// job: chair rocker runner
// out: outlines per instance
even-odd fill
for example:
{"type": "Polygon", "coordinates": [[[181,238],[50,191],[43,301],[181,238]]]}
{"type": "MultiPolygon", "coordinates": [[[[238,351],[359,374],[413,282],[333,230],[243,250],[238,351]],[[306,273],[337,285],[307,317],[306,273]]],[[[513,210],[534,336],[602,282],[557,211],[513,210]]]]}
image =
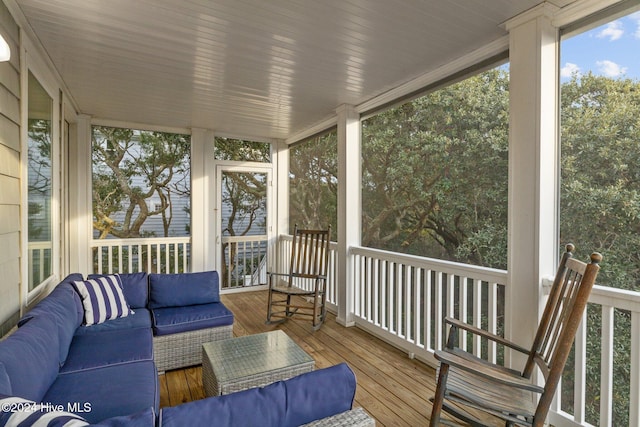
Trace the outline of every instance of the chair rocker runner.
{"type": "Polygon", "coordinates": [[[324,321],[326,314],[326,294],[329,245],[331,234],[331,227],[325,230],[298,229],[297,224],[294,230],[290,262],[290,273],[268,273],[269,285],[267,323],[281,323],[295,314],[303,316],[311,317],[314,330],[318,330],[324,321]],[[301,299],[308,298],[312,299],[312,306],[301,299]],[[273,317],[279,319],[274,321],[273,317]]]}
{"type": "Polygon", "coordinates": [[[518,425],[539,427],[543,426],[560,379],[578,327],[583,316],[589,296],[597,275],[602,257],[599,253],[592,253],[589,265],[572,258],[573,244],[568,244],[559,266],[531,349],[526,349],[501,337],[451,318],[445,319],[446,324],[450,325],[448,340],[445,348],[434,353],[440,364],[437,376],[437,386],[433,404],[430,426],[456,425],[441,419],[441,412],[444,411],[473,426],[482,426],[486,424],[469,413],[477,410],[503,420],[506,426],[518,425]],[[522,372],[491,363],[466,352],[457,344],[461,328],[528,356],[522,372]],[[536,365],[541,373],[542,383],[532,382],[531,377],[536,365]]]}

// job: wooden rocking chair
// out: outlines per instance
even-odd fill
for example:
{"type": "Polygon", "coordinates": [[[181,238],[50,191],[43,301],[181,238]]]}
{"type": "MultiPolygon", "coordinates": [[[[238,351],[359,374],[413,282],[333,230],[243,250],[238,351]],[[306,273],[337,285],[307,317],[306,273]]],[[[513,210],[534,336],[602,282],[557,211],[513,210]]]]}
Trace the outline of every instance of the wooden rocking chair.
{"type": "Polygon", "coordinates": [[[331,226],[326,230],[320,230],[298,229],[296,224],[294,231],[291,254],[289,273],[269,273],[269,285],[267,323],[281,323],[295,314],[311,317],[314,330],[319,329],[326,317],[326,292],[329,245],[331,234],[331,226]],[[302,298],[312,298],[312,306],[300,300],[302,298]],[[280,318],[274,322],[272,318],[280,318]]]}
{"type": "Polygon", "coordinates": [[[473,426],[485,426],[482,422],[462,408],[470,408],[484,412],[503,420],[506,426],[519,425],[541,427],[545,421],[591,291],[597,275],[602,256],[593,252],[589,265],[571,258],[575,246],[568,244],[562,258],[542,317],[531,349],[525,349],[505,339],[454,319],[446,318],[445,322],[450,325],[450,329],[446,348],[434,354],[440,363],[436,393],[433,402],[430,426],[456,425],[441,419],[442,410],[473,426]],[[460,328],[529,356],[522,372],[490,363],[466,352],[456,345],[460,328]],[[531,377],[536,365],[541,372],[543,380],[540,384],[532,382],[531,377]]]}

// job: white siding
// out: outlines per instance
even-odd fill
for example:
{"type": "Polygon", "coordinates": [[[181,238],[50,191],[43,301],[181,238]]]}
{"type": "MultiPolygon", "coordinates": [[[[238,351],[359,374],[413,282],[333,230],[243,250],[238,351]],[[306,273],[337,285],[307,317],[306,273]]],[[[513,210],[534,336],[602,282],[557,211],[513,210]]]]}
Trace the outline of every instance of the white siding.
{"type": "Polygon", "coordinates": [[[0,63],[0,189],[0,258],[0,324],[0,335],[6,333],[15,323],[20,310],[20,155],[20,104],[19,51],[18,47],[19,33],[18,27],[4,4],[0,1],[0,32],[11,47],[12,57],[10,62],[0,63]]]}

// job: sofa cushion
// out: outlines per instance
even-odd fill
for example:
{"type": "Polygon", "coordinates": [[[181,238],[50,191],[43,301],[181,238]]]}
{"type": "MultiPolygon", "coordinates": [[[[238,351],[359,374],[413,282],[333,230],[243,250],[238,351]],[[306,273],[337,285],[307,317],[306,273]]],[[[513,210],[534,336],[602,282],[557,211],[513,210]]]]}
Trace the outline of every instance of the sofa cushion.
{"type": "Polygon", "coordinates": [[[88,326],[84,325],[79,326],[75,331],[75,335],[94,334],[100,332],[128,329],[146,329],[150,330],[152,326],[151,319],[151,314],[149,310],[144,308],[136,308],[134,312],[126,317],[123,317],[98,324],[88,326]]]}
{"type": "MultiPolygon", "coordinates": [[[[148,302],[148,274],[145,272],[140,272],[136,273],[120,273],[119,276],[121,280],[124,295],[127,302],[132,309],[143,308],[147,306],[148,302]]],[[[95,274],[90,274],[87,279],[93,279],[106,276],[107,275],[95,274]]]]}
{"type": "Polygon", "coordinates": [[[11,395],[12,393],[11,389],[11,385],[9,377],[2,363],[0,363],[0,394],[7,395],[11,395]]]}
{"type": "Polygon", "coordinates": [[[17,397],[11,396],[0,395],[0,426],[62,426],[73,425],[74,427],[89,426],[88,422],[80,416],[66,411],[67,406],[63,405],[56,407],[46,404],[37,403],[33,401],[17,397]]]}
{"type": "Polygon", "coordinates": [[[121,281],[118,275],[111,275],[95,279],[91,279],[84,281],[75,281],[74,286],[81,298],[85,312],[84,317],[84,324],[89,325],[98,324],[109,320],[128,316],[132,311],[126,301],[123,294],[121,281]]]}
{"type": "Polygon", "coordinates": [[[135,362],[60,375],[52,385],[41,401],[57,404],[69,405],[71,410],[81,415],[91,423],[96,423],[106,419],[114,417],[125,416],[152,408],[157,411],[159,399],[158,377],[154,362],[150,361],[135,362]]]}
{"type": "Polygon", "coordinates": [[[21,327],[34,317],[43,313],[53,316],[58,327],[58,337],[60,341],[59,350],[59,364],[62,365],[66,359],[69,346],[72,338],[77,328],[82,323],[83,312],[79,296],[75,291],[69,281],[76,278],[82,279],[82,275],[77,274],[69,276],[55,287],[50,294],[42,300],[26,314],[22,318],[17,325],[21,327]]]}
{"type": "Polygon", "coordinates": [[[210,271],[206,272],[173,274],[149,274],[149,308],[176,307],[219,302],[219,279],[217,271],[210,271]]]}
{"type": "Polygon", "coordinates": [[[224,306],[221,302],[188,306],[180,307],[174,307],[158,308],[151,310],[154,335],[166,335],[195,330],[233,324],[234,318],[232,312],[224,306]]]}
{"type": "Polygon", "coordinates": [[[351,409],[355,394],[356,384],[355,375],[345,363],[335,366],[310,372],[285,381],[280,381],[262,388],[255,388],[231,394],[195,401],[172,407],[163,408],[160,415],[160,427],[181,427],[187,425],[191,427],[210,426],[213,419],[216,427],[235,426],[288,427],[299,426],[315,420],[331,416],[351,409]]]}
{"type": "Polygon", "coordinates": [[[12,395],[37,401],[41,401],[45,393],[54,381],[58,373],[59,363],[59,348],[58,327],[54,317],[49,314],[41,313],[19,328],[0,343],[0,363],[3,365],[10,382],[12,395]]]}
{"type": "Polygon", "coordinates": [[[153,408],[147,408],[146,410],[130,415],[110,418],[91,425],[93,427],[155,427],[156,423],[156,416],[153,408]]]}
{"type": "Polygon", "coordinates": [[[153,345],[151,329],[139,329],[107,331],[93,334],[85,334],[74,337],[69,350],[69,355],[66,362],[60,369],[60,374],[66,374],[79,371],[144,360],[153,361],[153,345]]]}

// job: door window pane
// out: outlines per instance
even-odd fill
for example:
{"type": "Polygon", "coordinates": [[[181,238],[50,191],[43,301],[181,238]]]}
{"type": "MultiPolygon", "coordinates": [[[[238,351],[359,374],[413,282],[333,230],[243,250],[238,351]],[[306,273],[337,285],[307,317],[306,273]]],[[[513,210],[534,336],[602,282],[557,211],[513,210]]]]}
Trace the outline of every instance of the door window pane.
{"type": "Polygon", "coordinates": [[[253,286],[265,283],[266,278],[267,244],[267,188],[268,174],[264,172],[243,172],[223,171],[221,177],[221,217],[222,237],[221,241],[222,257],[221,280],[223,289],[253,286]]]}

